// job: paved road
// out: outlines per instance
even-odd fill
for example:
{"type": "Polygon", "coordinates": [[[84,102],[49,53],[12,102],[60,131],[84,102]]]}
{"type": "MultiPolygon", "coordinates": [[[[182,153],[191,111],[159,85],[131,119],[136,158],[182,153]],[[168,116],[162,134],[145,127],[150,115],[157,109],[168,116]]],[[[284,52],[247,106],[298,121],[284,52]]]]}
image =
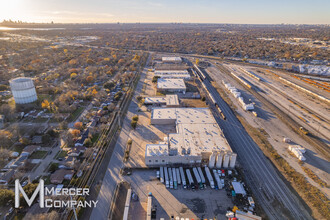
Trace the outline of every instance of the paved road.
{"type": "MultiPolygon", "coordinates": [[[[133,97],[132,101],[129,106],[128,111],[126,115],[123,123],[122,128],[113,152],[105,175],[102,184],[97,200],[98,200],[98,204],[93,210],[90,217],[90,220],[100,220],[107,219],[110,210],[110,206],[117,183],[123,179],[119,173],[123,165],[123,157],[125,149],[131,128],[130,124],[132,116],[137,113],[138,104],[137,106],[138,101],[136,99],[137,95],[141,92],[143,85],[144,80],[146,76],[147,69],[146,67],[142,73],[141,72],[141,77],[133,97]]],[[[148,64],[150,57],[150,55],[147,63],[148,64]]]]}
{"type": "Polygon", "coordinates": [[[47,175],[49,174],[44,172],[45,170],[54,159],[54,158],[56,155],[61,149],[61,145],[60,143],[56,143],[56,146],[52,148],[46,148],[52,151],[50,155],[49,153],[45,158],[41,159],[41,161],[37,168],[31,173],[28,176],[30,180],[31,181],[32,181],[37,177],[45,175],[47,175]]]}
{"type": "Polygon", "coordinates": [[[228,105],[224,101],[216,90],[211,84],[208,79],[204,81],[207,88],[214,97],[227,118],[227,120],[220,120],[220,117],[216,117],[217,122],[223,130],[224,133],[234,151],[238,154],[239,161],[243,166],[248,185],[252,190],[254,194],[270,219],[313,219],[301,203],[296,195],[294,195],[280,177],[278,172],[266,157],[258,146],[248,134],[245,130],[228,105]],[[291,213],[284,216],[283,213],[291,213]]]}

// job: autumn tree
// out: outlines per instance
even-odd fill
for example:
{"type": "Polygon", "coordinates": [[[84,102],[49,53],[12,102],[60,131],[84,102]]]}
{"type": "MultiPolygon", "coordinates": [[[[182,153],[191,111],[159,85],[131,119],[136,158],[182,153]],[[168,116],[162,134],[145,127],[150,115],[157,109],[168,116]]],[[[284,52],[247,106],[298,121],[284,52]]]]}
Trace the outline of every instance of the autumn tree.
{"type": "Polygon", "coordinates": [[[83,125],[83,123],[81,122],[76,122],[74,125],[75,128],[79,130],[81,130],[83,125]]]}
{"type": "Polygon", "coordinates": [[[87,76],[86,79],[87,82],[89,83],[93,82],[94,78],[93,80],[93,76],[87,76]]]}
{"type": "Polygon", "coordinates": [[[80,130],[76,129],[72,129],[74,130],[71,130],[71,134],[75,137],[78,137],[80,134],[81,133],[80,130]]]}
{"type": "Polygon", "coordinates": [[[71,73],[70,78],[73,79],[77,77],[77,73],[71,73]]]}
{"type": "Polygon", "coordinates": [[[49,109],[50,108],[50,104],[48,100],[46,99],[42,102],[41,107],[44,109],[49,109]]]}

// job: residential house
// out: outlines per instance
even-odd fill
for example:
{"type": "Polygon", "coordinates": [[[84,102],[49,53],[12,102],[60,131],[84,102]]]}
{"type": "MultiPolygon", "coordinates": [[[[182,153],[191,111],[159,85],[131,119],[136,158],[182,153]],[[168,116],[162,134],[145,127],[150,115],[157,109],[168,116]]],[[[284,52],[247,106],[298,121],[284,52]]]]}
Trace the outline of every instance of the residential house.
{"type": "Polygon", "coordinates": [[[74,174],[74,170],[62,169],[58,169],[60,170],[56,170],[50,177],[50,182],[54,184],[60,184],[64,181],[62,180],[71,180],[74,174]]]}

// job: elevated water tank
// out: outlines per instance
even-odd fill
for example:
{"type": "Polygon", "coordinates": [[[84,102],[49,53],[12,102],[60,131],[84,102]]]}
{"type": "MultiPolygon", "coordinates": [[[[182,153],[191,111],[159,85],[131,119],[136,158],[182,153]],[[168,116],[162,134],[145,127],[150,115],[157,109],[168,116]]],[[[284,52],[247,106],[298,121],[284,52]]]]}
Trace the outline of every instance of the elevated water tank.
{"type": "Polygon", "coordinates": [[[33,102],[37,100],[37,96],[35,87],[32,79],[30,78],[24,77],[20,77],[18,78],[17,78],[10,80],[10,85],[13,96],[15,100],[16,104],[24,104],[33,102]]]}

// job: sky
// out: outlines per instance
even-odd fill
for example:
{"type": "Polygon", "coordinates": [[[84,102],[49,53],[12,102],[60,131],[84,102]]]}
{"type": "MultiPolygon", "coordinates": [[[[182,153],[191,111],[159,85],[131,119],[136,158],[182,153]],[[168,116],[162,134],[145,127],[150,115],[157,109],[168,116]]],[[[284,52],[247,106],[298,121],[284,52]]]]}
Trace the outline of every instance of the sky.
{"type": "Polygon", "coordinates": [[[4,19],[19,20],[29,22],[42,22],[69,23],[111,23],[115,22],[130,23],[140,22],[143,23],[165,23],[172,22],[195,23],[230,23],[253,24],[278,24],[282,23],[299,24],[330,24],[330,0],[0,0],[0,22],[4,19]]]}

